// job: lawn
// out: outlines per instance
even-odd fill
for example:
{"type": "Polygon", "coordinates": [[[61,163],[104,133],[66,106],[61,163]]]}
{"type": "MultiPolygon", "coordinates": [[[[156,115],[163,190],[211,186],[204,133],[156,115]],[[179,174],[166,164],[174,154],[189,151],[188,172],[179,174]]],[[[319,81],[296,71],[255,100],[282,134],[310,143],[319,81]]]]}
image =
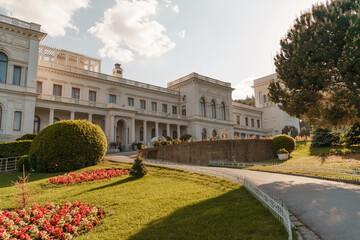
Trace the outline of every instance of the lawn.
{"type": "MultiPolygon", "coordinates": [[[[339,175],[340,169],[360,169],[360,153],[356,153],[335,155],[328,155],[335,150],[344,152],[345,151],[349,152],[351,151],[358,151],[360,148],[348,148],[344,146],[324,147],[311,147],[311,142],[304,142],[302,143],[298,143],[295,151],[291,154],[291,158],[284,162],[278,161],[279,165],[267,166],[258,166],[250,167],[247,169],[257,170],[290,173],[307,175],[312,176],[318,176],[330,178],[338,178],[348,180],[357,180],[350,176],[339,175]],[[309,169],[309,167],[316,168],[324,167],[325,168],[332,168],[331,172],[317,172],[309,169]]],[[[360,181],[360,177],[359,175],[358,181],[360,181]]],[[[274,159],[269,161],[275,161],[274,159]]]]}
{"type": "MultiPolygon", "coordinates": [[[[210,239],[287,239],[287,234],[283,226],[242,186],[226,180],[210,176],[159,167],[149,167],[149,174],[139,180],[129,176],[125,176],[93,182],[88,182],[70,185],[53,185],[48,182],[48,177],[55,175],[31,173],[30,177],[31,181],[30,186],[36,194],[37,202],[41,204],[48,202],[53,202],[57,204],[67,201],[81,200],[86,204],[94,204],[105,212],[105,217],[93,232],[78,237],[77,239],[210,239]]],[[[11,185],[11,180],[15,179],[17,174],[0,174],[0,209],[10,209],[14,208],[13,197],[14,189],[11,185]]],[[[103,162],[99,165],[81,170],[82,171],[104,168],[130,168],[129,164],[123,163],[103,162]]]]}

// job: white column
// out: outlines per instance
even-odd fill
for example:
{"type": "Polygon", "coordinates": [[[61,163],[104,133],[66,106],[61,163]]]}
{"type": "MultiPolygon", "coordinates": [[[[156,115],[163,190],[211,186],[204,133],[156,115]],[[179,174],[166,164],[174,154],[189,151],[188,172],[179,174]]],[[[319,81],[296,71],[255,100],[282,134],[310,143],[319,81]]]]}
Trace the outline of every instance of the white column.
{"type": "Polygon", "coordinates": [[[110,137],[110,130],[111,132],[110,123],[110,117],[111,116],[107,115],[105,117],[105,134],[108,140],[110,137]]]}
{"type": "Polygon", "coordinates": [[[75,112],[73,111],[71,111],[70,114],[70,119],[73,120],[74,120],[75,116],[75,112]]]}
{"type": "Polygon", "coordinates": [[[158,137],[159,135],[159,123],[157,122],[155,122],[155,137],[158,137]]]}
{"type": "Polygon", "coordinates": [[[115,135],[115,128],[114,119],[114,115],[111,115],[110,118],[110,137],[111,141],[115,141],[114,137],[115,135]]]}
{"type": "Polygon", "coordinates": [[[167,132],[167,136],[170,136],[170,124],[168,123],[166,124],[167,130],[166,128],[167,132]]]}
{"type": "Polygon", "coordinates": [[[147,121],[144,120],[143,123],[143,137],[144,145],[148,144],[147,143],[147,121]]]}
{"type": "Polygon", "coordinates": [[[131,143],[135,142],[136,138],[135,140],[135,118],[132,118],[131,120],[132,124],[131,125],[131,130],[130,128],[131,132],[131,140],[130,144],[131,143]]]}
{"type": "Polygon", "coordinates": [[[49,124],[48,122],[49,125],[53,123],[54,115],[54,109],[50,109],[49,114],[49,124]]]}
{"type": "Polygon", "coordinates": [[[177,125],[177,138],[180,138],[181,137],[180,130],[180,125],[177,125]]]}
{"type": "Polygon", "coordinates": [[[92,114],[90,112],[88,115],[88,121],[91,122],[92,122],[92,114]]]}

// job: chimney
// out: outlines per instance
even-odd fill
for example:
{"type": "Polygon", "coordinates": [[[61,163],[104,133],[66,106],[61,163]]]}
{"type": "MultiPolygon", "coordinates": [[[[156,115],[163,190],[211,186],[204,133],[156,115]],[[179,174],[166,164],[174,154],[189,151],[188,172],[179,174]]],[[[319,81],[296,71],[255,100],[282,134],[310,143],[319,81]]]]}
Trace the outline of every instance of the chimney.
{"type": "Polygon", "coordinates": [[[116,77],[121,77],[122,79],[123,75],[123,69],[121,68],[121,64],[117,63],[116,63],[114,68],[113,69],[112,75],[116,77]]]}

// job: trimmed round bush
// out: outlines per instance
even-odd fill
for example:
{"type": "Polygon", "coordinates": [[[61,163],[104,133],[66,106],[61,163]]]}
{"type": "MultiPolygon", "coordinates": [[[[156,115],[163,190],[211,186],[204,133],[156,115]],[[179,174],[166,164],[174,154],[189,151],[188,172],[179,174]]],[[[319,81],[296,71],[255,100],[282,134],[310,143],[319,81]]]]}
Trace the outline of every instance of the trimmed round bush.
{"type": "Polygon", "coordinates": [[[22,172],[23,170],[23,166],[24,164],[25,171],[29,171],[30,169],[30,164],[28,155],[24,155],[26,156],[23,156],[17,160],[16,164],[17,168],[18,171],[22,172]]]}
{"type": "Polygon", "coordinates": [[[41,130],[31,146],[29,155],[31,167],[40,172],[49,172],[70,171],[97,164],[101,160],[103,159],[107,149],[107,141],[104,133],[100,127],[86,120],[67,120],[54,123],[41,130]]]}
{"type": "Polygon", "coordinates": [[[22,136],[16,139],[16,141],[25,140],[34,140],[37,135],[38,134],[32,133],[27,133],[22,136]]]}
{"type": "Polygon", "coordinates": [[[285,148],[289,153],[293,152],[296,146],[296,144],[295,139],[290,136],[283,134],[282,135],[278,135],[276,136],[272,139],[273,145],[273,151],[276,156],[277,153],[279,149],[285,148]]]}

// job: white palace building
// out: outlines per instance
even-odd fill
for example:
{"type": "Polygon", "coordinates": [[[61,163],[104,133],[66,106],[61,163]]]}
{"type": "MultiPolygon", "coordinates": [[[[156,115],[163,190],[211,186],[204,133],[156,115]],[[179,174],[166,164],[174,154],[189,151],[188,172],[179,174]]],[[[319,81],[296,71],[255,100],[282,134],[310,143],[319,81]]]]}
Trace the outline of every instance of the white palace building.
{"type": "Polygon", "coordinates": [[[116,63],[111,75],[101,73],[101,60],[65,50],[40,45],[46,34],[40,31],[40,25],[0,15],[0,141],[10,141],[26,133],[37,133],[46,126],[60,120],[73,119],[86,119],[100,126],[104,131],[109,142],[120,142],[125,150],[133,143],[140,141],[148,145],[155,136],[167,135],[174,139],[185,134],[190,134],[197,138],[219,137],[222,130],[229,131],[229,137],[243,138],[269,136],[281,133],[281,129],[287,125],[299,127],[299,120],[289,116],[268,100],[268,86],[271,81],[276,81],[276,75],[274,74],[255,80],[253,85],[256,101],[256,107],[232,102],[232,84],[193,73],[168,83],[166,88],[123,78],[123,69],[116,63]]]}

